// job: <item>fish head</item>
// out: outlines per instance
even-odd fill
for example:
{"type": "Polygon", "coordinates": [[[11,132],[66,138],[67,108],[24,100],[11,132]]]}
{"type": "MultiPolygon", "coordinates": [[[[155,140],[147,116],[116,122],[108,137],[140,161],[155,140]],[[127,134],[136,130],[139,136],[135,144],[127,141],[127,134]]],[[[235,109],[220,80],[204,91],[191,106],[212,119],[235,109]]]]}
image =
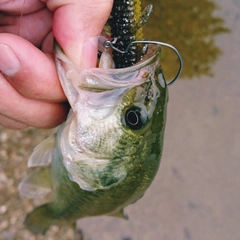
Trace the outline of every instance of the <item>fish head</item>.
{"type": "Polygon", "coordinates": [[[87,69],[80,69],[68,61],[68,62],[59,54],[57,54],[57,65],[61,83],[70,103],[72,109],[64,128],[59,136],[60,148],[63,154],[63,161],[71,180],[76,182],[83,190],[93,191],[99,189],[108,189],[120,183],[145,163],[150,156],[154,155],[160,161],[161,150],[162,146],[158,146],[157,149],[153,149],[153,145],[162,141],[166,117],[166,108],[168,97],[166,84],[159,61],[160,55],[160,47],[155,47],[141,62],[131,67],[120,69],[103,69],[99,68],[87,69]]]}

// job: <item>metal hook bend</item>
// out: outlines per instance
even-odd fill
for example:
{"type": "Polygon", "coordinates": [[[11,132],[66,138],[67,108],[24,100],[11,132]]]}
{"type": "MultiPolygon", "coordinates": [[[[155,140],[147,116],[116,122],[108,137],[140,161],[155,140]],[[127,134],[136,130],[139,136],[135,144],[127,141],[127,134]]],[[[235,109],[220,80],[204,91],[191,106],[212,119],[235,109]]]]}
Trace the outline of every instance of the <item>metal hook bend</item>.
{"type": "Polygon", "coordinates": [[[142,43],[145,44],[153,44],[165,46],[170,48],[177,54],[179,61],[180,65],[176,76],[167,84],[169,86],[173,84],[179,77],[182,71],[183,67],[183,61],[181,56],[178,50],[173,46],[169,44],[163,42],[155,41],[144,40],[134,41],[129,44],[125,50],[126,51],[123,51],[113,46],[114,43],[108,40],[103,43],[105,44],[103,44],[106,49],[111,48],[114,50],[119,52],[123,54],[127,52],[132,44],[142,43]]]}

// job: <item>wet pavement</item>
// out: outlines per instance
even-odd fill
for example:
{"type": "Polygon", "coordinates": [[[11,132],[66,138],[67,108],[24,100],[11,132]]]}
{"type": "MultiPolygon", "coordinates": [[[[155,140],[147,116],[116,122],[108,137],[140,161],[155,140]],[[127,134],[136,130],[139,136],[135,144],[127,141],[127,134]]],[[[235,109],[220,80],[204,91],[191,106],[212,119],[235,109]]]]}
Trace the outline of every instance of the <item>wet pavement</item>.
{"type": "MultiPolygon", "coordinates": [[[[203,76],[199,78],[183,79],[177,82],[169,88],[170,97],[168,111],[168,118],[165,139],[165,145],[160,169],[154,181],[144,196],[136,203],[126,208],[125,212],[129,217],[129,221],[108,217],[85,218],[78,221],[79,227],[83,230],[84,240],[192,240],[240,240],[240,114],[240,83],[239,79],[240,57],[240,0],[215,0],[221,9],[218,13],[225,21],[227,27],[231,29],[231,33],[216,36],[216,43],[223,53],[212,67],[213,77],[203,76]]],[[[26,231],[21,224],[27,211],[32,208],[31,202],[19,197],[16,188],[18,182],[26,173],[26,159],[32,149],[47,133],[40,130],[29,129],[21,131],[4,130],[0,128],[0,167],[0,239],[6,240],[17,239],[73,239],[73,232],[67,228],[61,229],[53,227],[45,237],[35,237],[26,231]]],[[[39,205],[38,200],[32,204],[39,205]]]]}

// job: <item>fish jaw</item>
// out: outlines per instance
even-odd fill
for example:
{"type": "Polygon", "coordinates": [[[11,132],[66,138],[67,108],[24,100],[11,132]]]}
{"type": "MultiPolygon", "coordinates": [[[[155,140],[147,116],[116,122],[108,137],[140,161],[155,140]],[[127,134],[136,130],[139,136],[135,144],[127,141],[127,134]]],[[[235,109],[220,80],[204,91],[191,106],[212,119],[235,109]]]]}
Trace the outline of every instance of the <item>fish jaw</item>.
{"type": "MultiPolygon", "coordinates": [[[[156,72],[159,68],[160,47],[156,47],[149,52],[142,61],[135,65],[127,68],[119,69],[104,69],[98,68],[86,69],[82,69],[74,65],[63,53],[60,47],[56,44],[56,64],[62,86],[72,108],[66,123],[59,137],[59,148],[62,152],[64,165],[68,173],[70,179],[75,182],[83,189],[89,191],[112,188],[122,182],[127,176],[140,167],[141,163],[147,157],[142,154],[141,149],[146,148],[146,142],[149,136],[148,130],[151,127],[146,127],[145,130],[133,131],[127,127],[123,115],[126,108],[134,104],[139,108],[143,107],[151,119],[157,105],[158,100],[157,92],[154,96],[155,100],[149,100],[150,110],[144,105],[145,99],[149,93],[148,85],[153,85],[155,90],[156,72]]],[[[166,91],[167,86],[163,80],[164,91],[166,91]]]]}
{"type": "MultiPolygon", "coordinates": [[[[94,68],[84,69],[77,66],[63,53],[63,51],[56,41],[55,44],[55,59],[57,70],[61,84],[71,106],[73,110],[75,109],[81,99],[79,95],[84,93],[86,89],[90,92],[102,92],[117,89],[116,91],[123,88],[129,89],[141,84],[145,82],[147,79],[145,76],[146,72],[152,72],[154,67],[150,64],[159,60],[161,51],[161,47],[150,46],[151,48],[144,58],[136,64],[130,67],[117,69],[94,68]]],[[[93,95],[91,95],[91,99],[95,99],[93,95]]],[[[84,97],[84,101],[89,100],[84,97]]]]}

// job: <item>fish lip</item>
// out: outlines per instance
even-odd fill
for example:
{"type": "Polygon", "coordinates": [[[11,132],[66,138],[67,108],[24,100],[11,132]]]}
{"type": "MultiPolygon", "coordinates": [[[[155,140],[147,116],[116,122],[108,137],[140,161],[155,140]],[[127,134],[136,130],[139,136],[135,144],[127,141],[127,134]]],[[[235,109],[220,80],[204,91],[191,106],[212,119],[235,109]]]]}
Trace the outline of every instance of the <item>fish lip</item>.
{"type": "Polygon", "coordinates": [[[55,58],[58,75],[63,89],[73,110],[75,110],[81,104],[82,106],[86,105],[86,99],[91,99],[91,102],[98,106],[100,101],[105,107],[107,101],[111,106],[115,106],[115,104],[125,92],[132,88],[140,85],[144,83],[148,80],[148,76],[153,74],[156,67],[160,65],[160,60],[161,46],[157,45],[149,46],[148,52],[140,62],[132,66],[124,68],[114,69],[92,68],[85,69],[77,66],[64,54],[62,48],[55,42],[55,58]]]}
{"type": "MultiPolygon", "coordinates": [[[[128,72],[133,72],[140,69],[145,66],[146,66],[152,62],[160,55],[161,51],[161,46],[159,45],[151,45],[148,47],[148,51],[145,55],[140,61],[133,65],[128,67],[122,68],[108,69],[96,68],[98,67],[92,68],[88,68],[95,72],[101,74],[101,73],[108,74],[122,74],[128,72]]],[[[55,57],[55,58],[58,62],[59,60],[65,63],[71,67],[75,69],[82,70],[86,70],[77,66],[64,54],[62,49],[59,44],[55,41],[54,47],[55,57]]]]}
{"type": "Polygon", "coordinates": [[[143,59],[136,64],[132,66],[124,68],[111,69],[93,68],[84,69],[77,66],[64,54],[60,46],[55,42],[55,58],[58,74],[59,72],[60,80],[62,85],[66,85],[63,89],[68,88],[72,84],[77,92],[81,91],[81,89],[85,91],[95,92],[107,91],[115,89],[124,88],[129,88],[137,86],[143,84],[148,78],[146,73],[152,72],[152,68],[155,68],[156,64],[160,65],[159,61],[160,61],[161,46],[157,45],[153,45],[149,46],[148,52],[143,59]],[[68,81],[68,87],[65,82],[68,81]]]}

